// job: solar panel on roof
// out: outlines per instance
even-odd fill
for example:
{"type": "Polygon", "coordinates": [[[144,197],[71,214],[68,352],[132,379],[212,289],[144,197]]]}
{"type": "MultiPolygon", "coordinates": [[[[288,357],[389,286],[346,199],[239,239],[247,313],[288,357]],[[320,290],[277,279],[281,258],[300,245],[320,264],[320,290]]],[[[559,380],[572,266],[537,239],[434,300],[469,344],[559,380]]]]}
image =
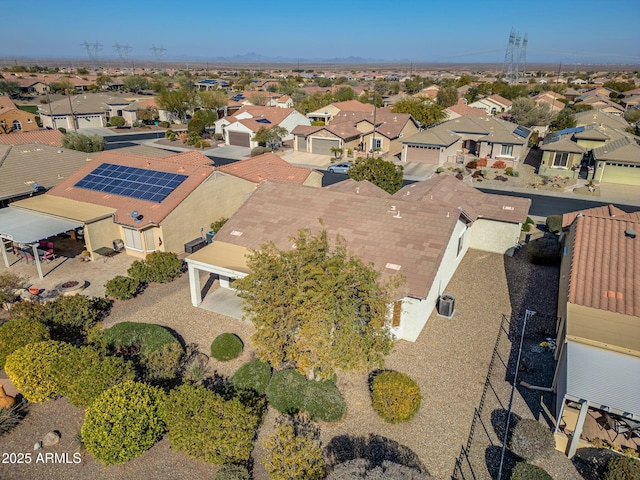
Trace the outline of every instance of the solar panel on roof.
{"type": "Polygon", "coordinates": [[[175,190],[188,176],[165,172],[105,163],[103,163],[75,184],[75,187],[101,192],[141,199],[159,203],[175,190]]]}
{"type": "Polygon", "coordinates": [[[272,123],[268,120],[269,119],[263,118],[256,120],[257,123],[270,124],[272,123]]]}
{"type": "Polygon", "coordinates": [[[519,126],[512,132],[524,138],[526,138],[530,135],[531,131],[531,130],[521,126],[519,126]]]}

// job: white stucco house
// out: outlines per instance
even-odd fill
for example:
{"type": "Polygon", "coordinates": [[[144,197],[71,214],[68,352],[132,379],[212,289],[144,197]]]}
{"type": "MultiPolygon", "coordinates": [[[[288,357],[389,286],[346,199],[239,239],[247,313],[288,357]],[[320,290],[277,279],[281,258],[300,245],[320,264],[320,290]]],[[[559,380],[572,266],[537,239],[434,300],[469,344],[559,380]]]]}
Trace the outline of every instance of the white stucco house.
{"type": "Polygon", "coordinates": [[[372,262],[385,278],[399,273],[405,280],[395,296],[395,301],[389,310],[389,326],[396,338],[415,341],[468,249],[472,248],[504,254],[518,242],[522,223],[526,220],[530,204],[528,199],[482,193],[451,176],[444,175],[406,186],[393,196],[370,183],[349,180],[321,189],[299,185],[280,185],[270,182],[262,183],[245,203],[217,234],[211,244],[187,257],[192,304],[197,307],[202,303],[201,272],[217,275],[222,287],[232,288],[233,280],[250,274],[246,260],[247,253],[271,240],[279,249],[291,249],[291,237],[301,229],[310,229],[313,234],[325,229],[332,240],[338,235],[345,239],[348,249],[366,263],[372,262]]]}

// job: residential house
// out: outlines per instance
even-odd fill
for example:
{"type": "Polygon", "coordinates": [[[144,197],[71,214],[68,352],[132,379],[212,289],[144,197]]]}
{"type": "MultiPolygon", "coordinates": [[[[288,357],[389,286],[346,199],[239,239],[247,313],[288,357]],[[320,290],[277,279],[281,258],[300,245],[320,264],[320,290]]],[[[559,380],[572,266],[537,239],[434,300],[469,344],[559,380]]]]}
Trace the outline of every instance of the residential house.
{"type": "Polygon", "coordinates": [[[195,83],[196,88],[200,91],[218,90],[219,89],[228,90],[230,86],[229,82],[225,80],[215,79],[204,79],[195,83]]]}
{"type": "Polygon", "coordinates": [[[38,95],[45,94],[49,89],[48,82],[52,81],[46,76],[24,76],[15,74],[9,77],[8,80],[18,83],[23,94],[38,95]]]}
{"type": "Polygon", "coordinates": [[[293,136],[292,132],[296,126],[303,125],[310,125],[309,119],[294,109],[260,106],[245,105],[232,116],[224,117],[215,122],[215,133],[219,133],[224,135],[225,144],[230,145],[243,146],[253,148],[258,146],[258,142],[253,141],[253,137],[258,130],[262,127],[270,128],[274,126],[279,126],[285,128],[289,133],[283,139],[283,141],[292,140],[293,136]]]}
{"type": "Polygon", "coordinates": [[[293,108],[294,104],[290,96],[286,95],[282,95],[269,93],[267,93],[268,99],[266,106],[282,108],[293,108]]]}
{"type": "Polygon", "coordinates": [[[615,116],[622,117],[625,110],[623,106],[609,99],[610,98],[599,95],[590,95],[588,96],[578,97],[575,103],[579,102],[584,105],[590,105],[594,110],[598,110],[615,116]]]}
{"type": "Polygon", "coordinates": [[[243,179],[253,183],[256,187],[260,184],[266,181],[284,184],[292,184],[305,185],[315,187],[322,187],[322,180],[323,174],[310,168],[295,166],[290,164],[274,153],[269,152],[264,154],[217,167],[217,171],[243,179]]]}
{"type": "Polygon", "coordinates": [[[530,203],[528,199],[484,194],[450,176],[440,176],[426,181],[408,185],[395,194],[390,195],[367,182],[347,182],[320,189],[299,185],[280,185],[270,182],[263,183],[215,236],[213,243],[187,257],[192,304],[197,307],[202,301],[200,272],[218,275],[221,287],[232,288],[233,279],[242,278],[249,273],[246,255],[267,242],[273,242],[277,248],[288,250],[292,247],[290,237],[302,229],[309,229],[313,234],[325,229],[332,240],[338,235],[345,239],[348,249],[366,263],[372,263],[385,280],[394,275],[402,275],[404,280],[390,308],[389,325],[397,338],[415,341],[469,247],[503,253],[513,247],[519,238],[521,225],[526,219],[530,203]]]}
{"type": "Polygon", "coordinates": [[[401,157],[402,162],[412,162],[429,164],[437,166],[448,162],[457,163],[464,163],[464,155],[468,154],[489,160],[490,164],[494,161],[501,160],[514,166],[525,157],[531,130],[507,121],[490,116],[470,115],[464,115],[418,133],[401,141],[403,145],[401,157]]]}
{"type": "Polygon", "coordinates": [[[146,99],[139,99],[122,108],[122,116],[127,124],[128,125],[132,125],[139,121],[138,112],[142,110],[151,109],[155,109],[158,113],[158,120],[160,120],[160,109],[155,98],[148,98],[146,99]]]}
{"type": "Polygon", "coordinates": [[[469,106],[474,108],[478,108],[484,110],[486,114],[493,115],[510,111],[513,103],[509,100],[504,98],[497,94],[493,94],[493,95],[480,99],[470,104],[469,106]]]}
{"type": "Polygon", "coordinates": [[[552,113],[557,113],[565,108],[566,104],[558,100],[567,98],[562,95],[552,91],[546,91],[548,92],[543,92],[533,97],[533,99],[537,105],[548,104],[552,113]]]}
{"type": "Polygon", "coordinates": [[[334,116],[343,111],[352,112],[360,112],[371,113],[373,110],[373,105],[360,102],[357,100],[348,100],[350,101],[336,102],[332,103],[313,112],[309,112],[306,116],[310,119],[311,122],[324,122],[325,125],[330,124],[334,116]]]}
{"type": "Polygon", "coordinates": [[[632,138],[625,136],[609,142],[603,146],[592,150],[592,157],[595,164],[595,170],[592,178],[598,182],[602,182],[631,185],[640,185],[640,145],[632,138]]]}
{"type": "Polygon", "coordinates": [[[106,126],[112,116],[122,116],[124,108],[130,105],[131,101],[124,98],[114,97],[104,93],[89,93],[62,98],[47,105],[39,105],[39,114],[44,127],[53,129],[64,128],[68,130],[80,130],[88,128],[101,128],[106,126]]]}
{"type": "Polygon", "coordinates": [[[467,101],[463,98],[459,98],[456,104],[445,109],[445,112],[448,120],[454,119],[466,115],[486,115],[485,110],[479,108],[475,108],[467,105],[467,101]]]}
{"type": "Polygon", "coordinates": [[[640,388],[637,388],[640,375],[640,296],[640,239],[637,235],[640,230],[640,212],[607,216],[591,215],[589,210],[576,215],[564,239],[564,251],[560,273],[556,351],[557,366],[553,386],[556,397],[557,426],[564,424],[572,411],[575,424],[570,438],[557,431],[556,437],[567,441],[567,456],[574,457],[589,409],[621,419],[640,420],[640,388]]]}
{"type": "Polygon", "coordinates": [[[8,96],[0,96],[0,135],[5,134],[31,131],[39,129],[36,119],[36,115],[18,108],[8,96]]]}
{"type": "Polygon", "coordinates": [[[540,149],[543,153],[539,169],[539,174],[553,176],[559,175],[571,178],[578,178],[580,174],[584,156],[587,152],[587,149],[573,140],[574,134],[579,133],[584,131],[585,127],[577,127],[559,131],[546,135],[540,149]]]}

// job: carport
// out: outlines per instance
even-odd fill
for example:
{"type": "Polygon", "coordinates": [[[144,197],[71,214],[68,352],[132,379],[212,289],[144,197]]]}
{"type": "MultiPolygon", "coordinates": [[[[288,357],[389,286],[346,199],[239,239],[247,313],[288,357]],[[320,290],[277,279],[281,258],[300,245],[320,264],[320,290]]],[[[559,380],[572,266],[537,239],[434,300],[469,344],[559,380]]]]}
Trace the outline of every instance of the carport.
{"type": "Polygon", "coordinates": [[[9,207],[0,210],[0,237],[3,243],[2,248],[2,255],[6,267],[10,266],[6,251],[6,241],[29,245],[33,252],[33,256],[39,276],[42,280],[43,276],[38,248],[40,240],[65,232],[82,227],[83,223],[79,221],[65,218],[46,215],[22,209],[9,207]]]}

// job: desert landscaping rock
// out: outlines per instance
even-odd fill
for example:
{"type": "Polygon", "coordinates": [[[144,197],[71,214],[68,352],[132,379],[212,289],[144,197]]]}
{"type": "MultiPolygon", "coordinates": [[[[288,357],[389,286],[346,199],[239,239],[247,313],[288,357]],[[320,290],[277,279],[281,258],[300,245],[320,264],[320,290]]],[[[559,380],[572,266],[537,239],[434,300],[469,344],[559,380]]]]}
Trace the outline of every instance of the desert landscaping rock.
{"type": "Polygon", "coordinates": [[[43,447],[47,447],[55,445],[59,443],[61,436],[59,432],[57,431],[50,431],[43,437],[42,442],[41,441],[43,447]]]}

